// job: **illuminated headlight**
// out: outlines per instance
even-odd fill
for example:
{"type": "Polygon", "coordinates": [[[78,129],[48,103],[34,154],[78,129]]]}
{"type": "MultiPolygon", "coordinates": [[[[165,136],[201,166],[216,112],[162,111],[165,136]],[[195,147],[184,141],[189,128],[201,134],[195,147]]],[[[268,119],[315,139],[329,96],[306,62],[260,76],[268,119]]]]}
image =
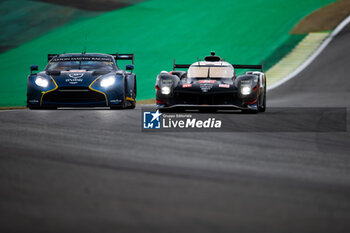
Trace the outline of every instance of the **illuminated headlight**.
{"type": "Polygon", "coordinates": [[[171,94],[169,93],[171,92],[170,88],[171,87],[165,86],[161,88],[161,93],[165,95],[171,94]]]}
{"type": "Polygon", "coordinates": [[[100,84],[101,86],[102,87],[106,87],[104,88],[111,86],[115,83],[115,77],[107,77],[102,79],[100,84]]]}
{"type": "Polygon", "coordinates": [[[41,77],[37,77],[35,80],[35,84],[41,87],[47,88],[45,87],[47,87],[49,83],[47,79],[41,77]]]}
{"type": "Polygon", "coordinates": [[[241,94],[244,95],[249,95],[251,92],[251,87],[249,86],[242,86],[241,89],[241,94]]]}

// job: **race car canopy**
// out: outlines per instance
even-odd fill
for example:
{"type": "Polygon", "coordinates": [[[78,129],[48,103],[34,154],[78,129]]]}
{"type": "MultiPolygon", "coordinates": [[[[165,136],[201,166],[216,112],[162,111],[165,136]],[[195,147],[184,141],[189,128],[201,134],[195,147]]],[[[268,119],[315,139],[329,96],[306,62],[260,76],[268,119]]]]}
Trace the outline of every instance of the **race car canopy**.
{"type": "Polygon", "coordinates": [[[232,78],[234,74],[234,70],[232,66],[228,64],[226,65],[213,65],[209,64],[206,62],[199,62],[192,65],[191,65],[188,71],[188,78],[232,78]]]}

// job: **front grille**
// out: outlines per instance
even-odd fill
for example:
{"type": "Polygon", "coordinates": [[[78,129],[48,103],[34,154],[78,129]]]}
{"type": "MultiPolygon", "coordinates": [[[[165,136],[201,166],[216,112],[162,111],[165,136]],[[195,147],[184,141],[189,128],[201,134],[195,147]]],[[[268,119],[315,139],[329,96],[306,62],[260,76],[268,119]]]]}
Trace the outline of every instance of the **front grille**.
{"type": "Polygon", "coordinates": [[[95,91],[93,91],[86,87],[63,87],[48,93],[43,96],[43,101],[48,102],[72,103],[82,103],[93,102],[106,101],[105,96],[101,93],[99,93],[95,91]]]}
{"type": "Polygon", "coordinates": [[[202,94],[194,93],[196,94],[190,93],[175,93],[175,102],[177,102],[173,104],[181,104],[202,105],[217,105],[234,104],[237,100],[237,98],[235,94],[231,93],[219,93],[211,94],[205,93],[207,94],[202,94]]]}

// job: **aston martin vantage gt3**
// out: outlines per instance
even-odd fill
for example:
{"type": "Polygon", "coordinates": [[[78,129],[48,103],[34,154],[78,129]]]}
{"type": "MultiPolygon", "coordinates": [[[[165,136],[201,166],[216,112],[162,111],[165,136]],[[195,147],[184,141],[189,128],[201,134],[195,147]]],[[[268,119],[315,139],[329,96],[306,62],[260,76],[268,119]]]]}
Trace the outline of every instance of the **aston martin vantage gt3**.
{"type": "Polygon", "coordinates": [[[31,109],[54,109],[58,107],[108,107],[112,109],[135,108],[136,100],[136,75],[132,72],[134,68],[134,54],[123,54],[77,53],[75,54],[72,53],[68,54],[48,54],[48,63],[46,67],[43,71],[37,73],[38,66],[31,66],[31,73],[28,78],[27,87],[27,106],[31,109]],[[119,68],[116,61],[120,60],[131,60],[132,64],[126,66],[125,70],[119,68]]]}

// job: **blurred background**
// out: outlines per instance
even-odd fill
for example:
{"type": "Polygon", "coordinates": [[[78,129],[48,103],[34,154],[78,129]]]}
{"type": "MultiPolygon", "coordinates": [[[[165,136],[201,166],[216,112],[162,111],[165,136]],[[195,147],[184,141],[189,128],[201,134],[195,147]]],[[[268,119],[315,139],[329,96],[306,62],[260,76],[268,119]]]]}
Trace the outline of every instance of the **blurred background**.
{"type": "MultiPolygon", "coordinates": [[[[247,1],[231,0],[189,0],[181,1],[159,0],[33,0],[0,0],[0,26],[2,30],[0,37],[0,106],[26,106],[26,83],[30,65],[38,64],[41,71],[46,66],[48,53],[80,53],[86,46],[87,52],[116,53],[135,53],[135,71],[138,83],[138,100],[154,99],[154,86],[156,75],[162,70],[171,70],[174,57],[180,63],[190,63],[209,54],[213,49],[221,57],[232,63],[259,63],[264,60],[265,70],[270,68],[295,47],[308,33],[330,31],[344,18],[349,14],[350,0],[305,0],[301,1],[289,0],[251,0],[247,1]]],[[[125,62],[119,66],[124,69],[125,62]]]]}

